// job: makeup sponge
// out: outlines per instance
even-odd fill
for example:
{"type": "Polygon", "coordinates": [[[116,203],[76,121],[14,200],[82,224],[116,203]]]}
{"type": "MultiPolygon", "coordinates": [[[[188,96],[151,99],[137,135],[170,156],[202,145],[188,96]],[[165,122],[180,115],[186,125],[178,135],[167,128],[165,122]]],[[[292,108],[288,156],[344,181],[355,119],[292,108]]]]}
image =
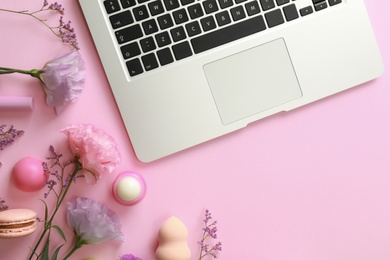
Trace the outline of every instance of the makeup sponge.
{"type": "Polygon", "coordinates": [[[191,260],[191,253],[189,248],[187,244],[187,240],[188,232],[186,227],[183,222],[176,217],[172,216],[164,222],[160,228],[158,236],[159,236],[159,245],[156,251],[156,260],[191,260]]]}

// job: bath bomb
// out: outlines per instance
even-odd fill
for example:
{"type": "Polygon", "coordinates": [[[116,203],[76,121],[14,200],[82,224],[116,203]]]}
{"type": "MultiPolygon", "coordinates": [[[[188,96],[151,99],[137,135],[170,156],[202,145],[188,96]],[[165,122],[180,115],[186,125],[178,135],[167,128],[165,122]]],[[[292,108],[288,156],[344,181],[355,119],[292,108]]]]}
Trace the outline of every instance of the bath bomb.
{"type": "Polygon", "coordinates": [[[16,163],[14,167],[12,172],[16,187],[23,191],[30,192],[37,191],[41,189],[45,186],[49,176],[44,172],[42,164],[43,162],[37,159],[30,157],[25,157],[16,163]]]}

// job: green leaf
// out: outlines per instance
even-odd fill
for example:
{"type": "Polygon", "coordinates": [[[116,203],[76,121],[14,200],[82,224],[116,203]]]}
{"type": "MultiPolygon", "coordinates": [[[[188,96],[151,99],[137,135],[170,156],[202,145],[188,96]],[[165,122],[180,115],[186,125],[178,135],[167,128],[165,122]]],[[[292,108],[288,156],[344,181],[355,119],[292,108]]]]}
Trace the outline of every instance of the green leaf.
{"type": "Polygon", "coordinates": [[[45,225],[48,219],[48,208],[46,202],[44,200],[40,199],[44,204],[45,206],[45,225]]]}
{"type": "Polygon", "coordinates": [[[57,260],[57,257],[59,252],[62,247],[63,246],[64,246],[64,244],[60,246],[56,249],[52,257],[51,256],[51,260],[57,260]]]}
{"type": "Polygon", "coordinates": [[[42,253],[42,257],[41,260],[49,260],[49,240],[48,238],[42,253]]]}
{"type": "Polygon", "coordinates": [[[67,242],[66,239],[66,238],[63,232],[59,226],[55,225],[51,227],[54,228],[59,234],[63,239],[66,243],[67,242]]]}

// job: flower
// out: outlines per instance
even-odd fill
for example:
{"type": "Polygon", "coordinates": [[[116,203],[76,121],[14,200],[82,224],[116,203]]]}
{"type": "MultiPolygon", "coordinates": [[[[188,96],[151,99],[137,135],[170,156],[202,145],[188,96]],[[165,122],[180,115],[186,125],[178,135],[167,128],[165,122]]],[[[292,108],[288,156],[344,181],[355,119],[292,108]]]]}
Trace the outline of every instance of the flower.
{"type": "Polygon", "coordinates": [[[0,67],[0,74],[6,74],[17,73],[26,74],[39,79],[41,82],[46,95],[46,101],[47,105],[54,107],[57,113],[58,114],[62,113],[64,109],[67,105],[76,101],[79,97],[84,87],[85,79],[85,64],[79,52],[77,51],[72,51],[54,59],[53,59],[46,63],[42,69],[23,70],[12,68],[0,67]]]}
{"type": "Polygon", "coordinates": [[[45,64],[39,76],[42,81],[44,89],[46,93],[46,103],[50,106],[55,107],[57,114],[60,114],[68,104],[75,102],[79,97],[84,87],[85,79],[85,64],[81,56],[78,51],[72,51],[50,61],[45,64]]]}
{"type": "MultiPolygon", "coordinates": [[[[44,219],[39,222],[44,223],[43,230],[35,245],[32,249],[29,259],[48,259],[49,255],[51,230],[54,229],[66,241],[64,233],[59,226],[53,224],[56,215],[70,188],[77,178],[85,177],[87,183],[95,183],[100,179],[101,173],[112,172],[120,159],[120,155],[115,143],[111,136],[89,124],[82,124],[74,126],[70,126],[61,131],[68,136],[68,143],[73,153],[73,158],[67,161],[62,160],[62,154],[55,152],[53,146],[49,146],[51,155],[47,157],[51,164],[44,162],[42,165],[44,171],[50,178],[47,182],[48,191],[44,195],[45,200],[51,193],[55,198],[55,207],[53,212],[49,211],[47,203],[43,200],[45,208],[44,219]],[[45,239],[45,244],[42,250],[37,252],[40,245],[45,239]],[[68,169],[73,166],[73,170],[68,169]]],[[[67,207],[75,209],[70,212],[70,223],[76,223],[77,219],[84,215],[85,219],[92,215],[93,220],[91,221],[89,226],[79,218],[81,224],[74,228],[77,232],[77,241],[69,256],[76,250],[85,244],[94,244],[105,240],[119,238],[124,235],[120,232],[120,224],[115,215],[102,205],[87,199],[80,199],[67,207]],[[87,233],[86,231],[87,226],[89,228],[87,233]],[[94,235],[92,240],[90,235],[94,235]]],[[[62,246],[61,244],[54,252],[50,259],[56,259],[62,246]]]]}
{"type": "Polygon", "coordinates": [[[211,257],[217,258],[217,253],[218,251],[222,251],[222,243],[218,241],[215,245],[211,246],[205,242],[208,237],[215,239],[217,238],[217,226],[216,228],[217,221],[210,222],[212,218],[211,214],[209,210],[205,210],[205,217],[203,221],[204,223],[203,234],[202,239],[199,243],[201,249],[199,257],[199,260],[208,255],[213,256],[211,257]]]}
{"type": "Polygon", "coordinates": [[[121,256],[120,260],[142,260],[142,259],[131,254],[126,254],[122,256],[121,256]]]}
{"type": "Polygon", "coordinates": [[[81,124],[79,125],[70,126],[61,131],[68,137],[69,146],[72,152],[82,165],[82,172],[86,178],[86,182],[90,184],[95,184],[100,179],[102,174],[111,173],[120,161],[120,154],[117,148],[116,144],[111,136],[89,124],[81,124]]]}
{"type": "Polygon", "coordinates": [[[67,220],[68,224],[73,230],[77,238],[77,239],[73,248],[65,258],[66,260],[76,250],[84,245],[91,244],[99,244],[99,243],[111,240],[116,240],[123,241],[124,236],[121,230],[121,225],[116,214],[109,210],[106,206],[88,198],[78,197],[73,201],[67,203],[67,220]]]}

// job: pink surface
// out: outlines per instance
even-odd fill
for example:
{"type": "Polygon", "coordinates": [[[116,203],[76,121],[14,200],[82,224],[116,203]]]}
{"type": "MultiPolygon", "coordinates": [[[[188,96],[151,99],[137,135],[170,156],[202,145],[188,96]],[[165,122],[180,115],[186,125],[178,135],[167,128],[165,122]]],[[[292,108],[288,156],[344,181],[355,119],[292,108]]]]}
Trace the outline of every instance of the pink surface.
{"type": "MultiPolygon", "coordinates": [[[[77,31],[82,54],[87,66],[87,84],[79,100],[59,116],[45,105],[44,95],[37,80],[30,77],[15,75],[0,76],[0,96],[15,95],[32,96],[34,100],[34,111],[12,112],[0,112],[0,122],[26,131],[25,135],[0,153],[0,197],[6,200],[10,208],[32,208],[43,218],[43,204],[39,201],[46,189],[32,193],[23,192],[16,188],[11,178],[12,167],[21,158],[29,156],[44,160],[48,153],[48,146],[53,144],[57,151],[68,154],[64,135],[58,131],[70,124],[91,123],[112,135],[117,142],[122,156],[122,163],[113,174],[104,176],[98,184],[91,186],[80,180],[69,194],[68,200],[83,195],[105,204],[119,215],[125,236],[124,243],[114,241],[95,246],[86,246],[79,250],[72,259],[91,257],[105,260],[118,259],[121,254],[131,253],[148,260],[152,260],[157,244],[157,233],[160,226],[168,217],[175,215],[185,223],[189,232],[188,243],[195,257],[198,253],[204,210],[209,209],[218,223],[218,234],[224,248],[218,259],[301,260],[390,260],[390,101],[390,72],[386,69],[383,77],[353,89],[288,113],[280,114],[250,125],[245,129],[149,164],[140,163],[135,157],[123,126],[111,92],[77,1],[63,1],[66,11],[65,20],[71,19],[77,31]],[[139,204],[132,207],[122,206],[116,202],[111,192],[112,184],[118,174],[125,170],[135,171],[143,175],[148,187],[147,197],[139,204]]],[[[43,26],[30,18],[0,12],[0,29],[1,35],[0,66],[13,67],[24,69],[40,68],[49,60],[71,49],[62,44],[43,26]]],[[[368,0],[366,4],[386,68],[390,62],[389,10],[390,2],[386,0],[368,0]]],[[[0,240],[1,259],[26,259],[38,233],[15,240],[0,240]]],[[[0,7],[32,10],[40,8],[41,1],[24,1],[2,0],[0,7]]],[[[57,224],[62,226],[68,238],[72,233],[65,221],[64,206],[59,213],[57,224]]],[[[53,243],[59,245],[62,239],[55,237],[53,243]]]]}

